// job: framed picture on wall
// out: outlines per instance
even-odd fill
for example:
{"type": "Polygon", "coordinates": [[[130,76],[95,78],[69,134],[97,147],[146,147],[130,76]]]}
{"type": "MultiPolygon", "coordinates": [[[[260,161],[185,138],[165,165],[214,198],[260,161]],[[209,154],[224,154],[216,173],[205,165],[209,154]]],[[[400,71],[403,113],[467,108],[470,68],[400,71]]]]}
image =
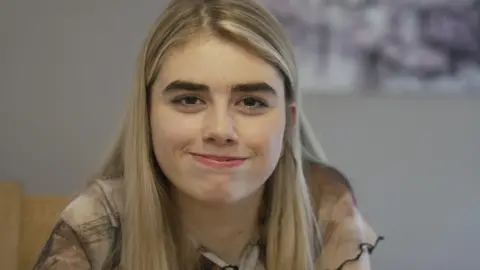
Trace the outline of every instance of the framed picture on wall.
{"type": "Polygon", "coordinates": [[[299,69],[300,87],[307,92],[342,94],[358,93],[363,94],[406,93],[434,95],[439,94],[467,95],[480,94],[480,0],[261,0],[284,26],[293,43],[299,69]]]}

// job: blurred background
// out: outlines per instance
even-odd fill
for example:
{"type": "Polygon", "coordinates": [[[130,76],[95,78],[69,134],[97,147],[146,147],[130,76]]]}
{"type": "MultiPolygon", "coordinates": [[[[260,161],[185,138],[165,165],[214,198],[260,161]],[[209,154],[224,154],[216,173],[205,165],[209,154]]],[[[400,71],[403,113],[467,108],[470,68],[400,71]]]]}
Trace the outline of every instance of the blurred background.
{"type": "MultiPolygon", "coordinates": [[[[438,93],[437,88],[423,88],[425,95],[401,95],[402,92],[417,92],[414,87],[392,91],[383,91],[385,84],[351,82],[342,86],[329,88],[328,80],[317,80],[318,86],[307,81],[318,67],[303,63],[301,54],[299,64],[304,82],[305,110],[331,162],[349,176],[357,194],[360,209],[367,220],[386,240],[380,243],[373,256],[373,270],[429,270],[480,269],[480,258],[478,252],[480,217],[480,99],[473,94],[480,86],[473,82],[473,88],[465,88],[463,84],[451,84],[453,88],[438,93]],[[370,95],[354,94],[361,86],[371,85],[374,90],[370,95]]],[[[40,194],[69,194],[82,188],[86,180],[99,164],[118,128],[132,84],[136,58],[148,30],[165,5],[161,0],[104,0],[100,1],[44,0],[0,0],[0,180],[20,180],[28,192],[40,194]]],[[[450,69],[440,72],[432,64],[437,79],[441,76],[454,76],[450,69]]],[[[388,74],[404,74],[400,64],[388,69],[388,74]]],[[[347,70],[338,69],[332,76],[349,79],[347,70]]],[[[311,46],[294,40],[300,55],[302,46],[311,46]]],[[[431,67],[416,67],[412,73],[431,67]]],[[[478,52],[470,52],[471,63],[478,52]]],[[[427,80],[416,73],[417,80],[427,80]]],[[[408,84],[425,86],[430,83],[408,84]]],[[[461,69],[467,65],[462,59],[461,69]]],[[[359,1],[337,1],[346,3],[359,1]]]]}
{"type": "Polygon", "coordinates": [[[391,94],[396,93],[421,95],[430,94],[462,94],[467,95],[480,94],[480,1],[475,0],[293,0],[261,0],[276,14],[278,19],[285,25],[293,41],[299,61],[302,78],[301,84],[303,88],[330,93],[380,93],[391,94]]]}

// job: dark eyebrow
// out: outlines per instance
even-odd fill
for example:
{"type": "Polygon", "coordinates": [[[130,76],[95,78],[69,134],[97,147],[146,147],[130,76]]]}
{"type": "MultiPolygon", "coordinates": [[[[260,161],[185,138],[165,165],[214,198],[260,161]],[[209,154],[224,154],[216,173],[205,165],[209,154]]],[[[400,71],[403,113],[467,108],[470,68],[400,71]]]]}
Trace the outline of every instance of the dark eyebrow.
{"type": "Polygon", "coordinates": [[[264,82],[259,82],[255,83],[251,83],[239,84],[233,85],[232,90],[232,91],[239,92],[265,92],[270,93],[276,95],[276,92],[274,88],[268,84],[264,82]]]}
{"type": "MultiPolygon", "coordinates": [[[[198,91],[207,91],[211,88],[204,84],[192,82],[181,80],[177,80],[172,82],[165,87],[164,92],[172,92],[176,90],[184,90],[197,92],[198,91]]],[[[237,92],[265,92],[270,93],[276,95],[276,92],[274,88],[268,84],[264,82],[255,82],[253,83],[248,83],[236,84],[231,87],[232,91],[237,92]]]]}
{"type": "Polygon", "coordinates": [[[206,91],[210,89],[207,85],[191,82],[181,80],[177,80],[172,82],[165,87],[164,92],[170,92],[176,90],[199,91],[206,91]]]}

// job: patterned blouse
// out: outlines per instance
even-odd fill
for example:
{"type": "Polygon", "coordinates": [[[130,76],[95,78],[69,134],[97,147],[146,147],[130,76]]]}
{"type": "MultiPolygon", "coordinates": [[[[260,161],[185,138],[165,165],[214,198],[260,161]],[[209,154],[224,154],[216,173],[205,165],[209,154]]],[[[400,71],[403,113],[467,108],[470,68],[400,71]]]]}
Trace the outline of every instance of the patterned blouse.
{"type": "MultiPolygon", "coordinates": [[[[57,224],[54,228],[37,261],[33,270],[88,269],[95,270],[112,269],[111,265],[119,265],[119,251],[114,249],[120,239],[120,216],[122,212],[123,180],[96,180],[64,209],[57,224]]],[[[362,217],[357,208],[353,194],[339,172],[332,168],[327,167],[312,170],[309,180],[313,198],[319,207],[318,215],[323,225],[321,229],[324,243],[322,255],[323,270],[370,270],[369,254],[371,254],[377,243],[383,237],[378,237],[362,217]]],[[[229,266],[214,254],[203,250],[200,264],[202,270],[265,270],[264,259],[264,247],[252,243],[245,253],[240,266],[229,266]]]]}

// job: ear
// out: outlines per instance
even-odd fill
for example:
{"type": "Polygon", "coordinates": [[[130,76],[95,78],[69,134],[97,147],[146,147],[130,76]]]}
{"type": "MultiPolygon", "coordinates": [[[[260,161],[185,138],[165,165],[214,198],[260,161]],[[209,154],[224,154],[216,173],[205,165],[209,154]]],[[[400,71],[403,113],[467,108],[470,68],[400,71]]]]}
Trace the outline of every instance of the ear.
{"type": "Polygon", "coordinates": [[[295,126],[297,123],[298,116],[297,115],[297,108],[295,103],[293,103],[288,106],[289,111],[290,110],[291,110],[292,118],[293,123],[291,123],[295,126]]]}

